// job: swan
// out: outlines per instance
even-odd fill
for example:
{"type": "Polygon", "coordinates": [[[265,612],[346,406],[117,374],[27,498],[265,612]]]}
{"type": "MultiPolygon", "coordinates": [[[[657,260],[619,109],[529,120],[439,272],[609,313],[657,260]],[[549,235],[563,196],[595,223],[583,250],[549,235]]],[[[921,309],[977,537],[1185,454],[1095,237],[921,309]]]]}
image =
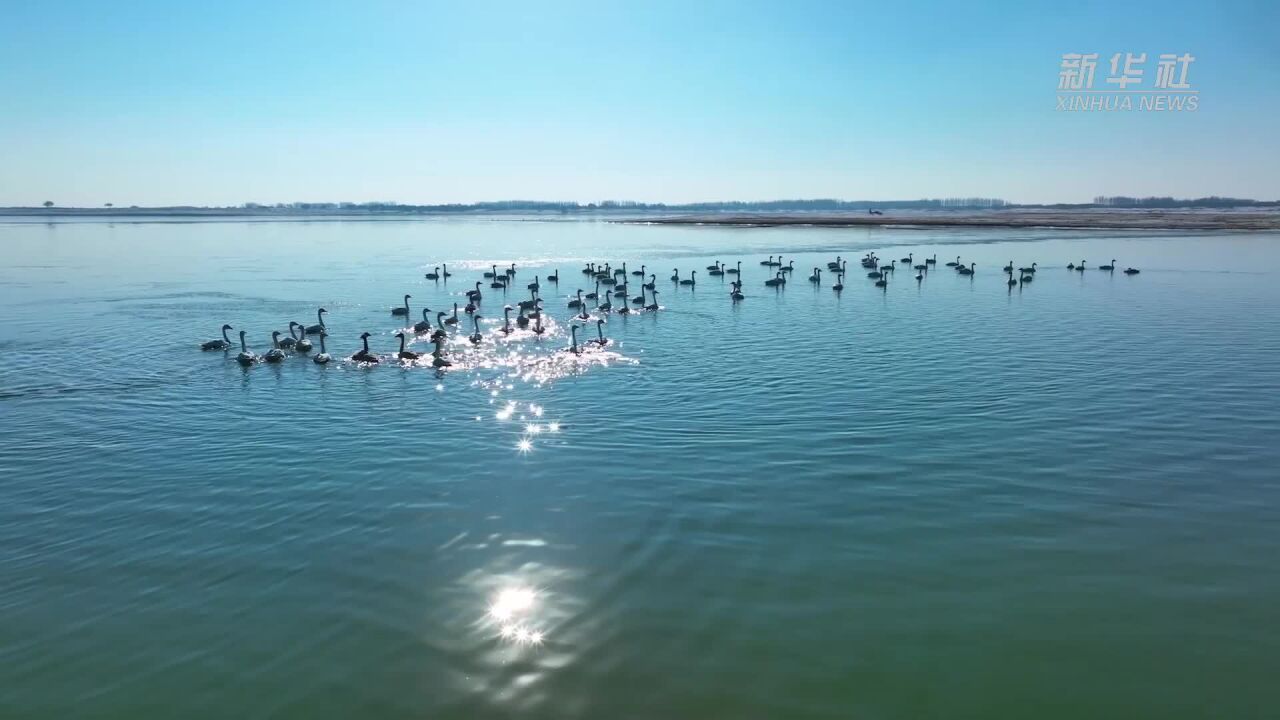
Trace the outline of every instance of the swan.
{"type": "Polygon", "coordinates": [[[444,320],[446,314],[442,311],[436,313],[437,319],[436,321],[438,328],[436,332],[448,334],[447,333],[444,320]]]}
{"type": "Polygon", "coordinates": [[[975,263],[970,263],[969,267],[962,266],[958,266],[957,269],[958,273],[962,275],[972,275],[974,271],[975,263]]]}
{"type": "Polygon", "coordinates": [[[644,305],[646,301],[646,296],[645,289],[642,285],[641,294],[632,298],[632,303],[642,305],[644,305]]]}
{"type": "Polygon", "coordinates": [[[310,352],[313,348],[311,341],[307,337],[306,328],[300,324],[296,324],[299,334],[295,347],[296,352],[305,353],[310,352]]]}
{"type": "Polygon", "coordinates": [[[277,363],[283,361],[285,357],[284,351],[280,349],[279,331],[273,331],[272,335],[273,339],[273,347],[264,354],[263,361],[270,363],[277,363]]]}
{"type": "Polygon", "coordinates": [[[419,354],[406,349],[406,339],[403,332],[397,332],[395,336],[399,338],[400,344],[400,348],[397,357],[402,360],[416,360],[419,358],[419,354]]]}
{"type": "Polygon", "coordinates": [[[1013,262],[1011,259],[1008,264],[1002,268],[1003,272],[1012,273],[1013,269],[1013,262]]]}
{"type": "Polygon", "coordinates": [[[1027,267],[1019,268],[1019,272],[1022,274],[1034,274],[1036,271],[1036,267],[1037,263],[1033,262],[1029,268],[1027,267]]]}
{"type": "Polygon", "coordinates": [[[626,262],[624,261],[621,268],[613,271],[613,276],[627,276],[626,266],[626,262]]]}
{"type": "Polygon", "coordinates": [[[447,271],[447,265],[442,265],[442,277],[446,279],[453,275],[447,271]]]}
{"type": "Polygon", "coordinates": [[[771,267],[782,267],[782,262],[783,256],[777,256],[777,259],[771,263],[771,267]]]}
{"type": "Polygon", "coordinates": [[[377,356],[372,354],[369,349],[368,340],[370,333],[366,332],[360,336],[363,344],[363,348],[352,356],[350,359],[355,362],[371,363],[375,364],[379,362],[377,356]]]}
{"type": "Polygon", "coordinates": [[[482,341],[483,337],[478,324],[481,316],[477,315],[473,315],[473,334],[469,336],[469,340],[474,344],[478,344],[482,341]]]}
{"type": "Polygon", "coordinates": [[[450,325],[456,325],[458,322],[458,306],[456,302],[453,305],[453,315],[445,320],[445,324],[450,325]]]}
{"type": "Polygon", "coordinates": [[[514,330],[511,326],[509,314],[512,308],[512,307],[508,305],[504,307],[504,324],[500,331],[504,334],[508,335],[514,330]]]}
{"type": "Polygon", "coordinates": [[[837,275],[837,281],[832,287],[833,291],[838,292],[844,290],[843,280],[844,274],[842,272],[837,275]]]}
{"type": "Polygon", "coordinates": [[[1024,274],[1026,273],[1020,275],[1019,282],[1023,283],[1030,282],[1034,280],[1034,275],[1030,274],[1024,274]]]}
{"type": "Polygon", "coordinates": [[[595,291],[588,293],[583,297],[586,299],[596,300],[599,295],[599,284],[598,280],[595,284],[595,291]]]}
{"type": "Polygon", "coordinates": [[[496,265],[491,265],[491,271],[485,272],[483,273],[483,277],[488,278],[495,278],[498,274],[496,270],[496,265]]]}
{"type": "Polygon", "coordinates": [[[428,318],[429,308],[424,307],[422,310],[422,320],[414,324],[413,330],[418,333],[426,332],[434,328],[428,318]]]}
{"type": "Polygon", "coordinates": [[[317,312],[318,324],[310,326],[306,328],[307,332],[313,334],[318,334],[327,330],[322,315],[328,312],[325,308],[319,308],[317,312]]]}
{"type": "Polygon", "coordinates": [[[912,268],[913,269],[917,270],[922,272],[927,271],[928,267],[927,264],[922,263],[920,264],[914,264],[912,268]]]}
{"type": "Polygon", "coordinates": [[[598,339],[595,341],[602,347],[608,343],[608,339],[604,337],[602,328],[605,323],[604,319],[598,319],[596,323],[598,334],[598,339]]]}
{"type": "Polygon", "coordinates": [[[620,298],[625,298],[629,295],[628,284],[624,282],[622,285],[618,286],[618,289],[613,292],[613,297],[620,298]]]}
{"type": "Polygon", "coordinates": [[[887,288],[887,280],[888,276],[886,275],[879,280],[874,283],[876,287],[887,288]]]}
{"type": "Polygon", "coordinates": [[[581,350],[578,345],[577,340],[577,334],[578,326],[575,324],[571,324],[571,331],[572,343],[568,351],[574,354],[581,354],[581,350]]]}
{"type": "Polygon", "coordinates": [[[686,280],[680,280],[679,284],[683,286],[691,286],[695,285],[696,277],[696,270],[691,271],[691,277],[686,280]]]}
{"type": "Polygon", "coordinates": [[[500,289],[505,292],[507,288],[507,277],[504,275],[499,275],[494,277],[493,281],[490,285],[491,289],[500,289]]]}
{"type": "Polygon", "coordinates": [[[653,302],[644,306],[645,311],[658,311],[659,307],[656,296],[657,296],[658,292],[655,288],[650,290],[653,296],[653,302]]]}
{"type": "Polygon", "coordinates": [[[949,262],[945,264],[946,266],[953,267],[959,266],[959,264],[960,256],[957,256],[956,261],[952,262],[949,262]]]}
{"type": "Polygon", "coordinates": [[[1070,270],[1074,270],[1076,265],[1072,262],[1067,265],[1067,269],[1070,270]]]}
{"type": "Polygon", "coordinates": [[[874,268],[878,267],[878,258],[873,254],[869,254],[863,258],[860,263],[865,268],[874,268]]]}
{"type": "Polygon", "coordinates": [[[602,273],[596,276],[600,284],[608,286],[613,286],[617,284],[616,278],[611,274],[602,273]]]}
{"type": "Polygon", "coordinates": [[[809,277],[809,281],[815,283],[820,283],[820,269],[816,267],[813,270],[813,274],[809,277]]]}
{"type": "Polygon", "coordinates": [[[924,278],[924,271],[920,271],[914,276],[917,281],[922,281],[924,278]]]}
{"type": "Polygon", "coordinates": [[[465,307],[464,305],[464,310],[467,314],[471,314],[475,313],[478,307],[474,302],[469,302],[465,307]]]}
{"type": "Polygon", "coordinates": [[[440,280],[440,270],[439,266],[436,266],[433,271],[424,275],[425,279],[436,280],[440,280]]]}
{"type": "Polygon", "coordinates": [[[1110,264],[1100,265],[1098,269],[1105,271],[1115,271],[1115,259],[1112,259],[1110,264]]]}
{"type": "Polygon", "coordinates": [[[1134,275],[1139,274],[1139,270],[1135,268],[1130,267],[1124,270],[1124,274],[1130,275],[1134,275]]]}
{"type": "Polygon", "coordinates": [[[525,313],[525,310],[522,308],[519,313],[517,319],[517,326],[523,329],[527,327],[530,321],[530,320],[525,313]]]}
{"type": "Polygon", "coordinates": [[[535,327],[532,329],[535,334],[540,336],[545,333],[546,329],[542,326],[541,321],[541,316],[539,313],[535,318],[535,327]]]}
{"type": "Polygon", "coordinates": [[[656,276],[650,273],[650,281],[642,285],[642,289],[652,290],[656,289],[656,276]]]}
{"type": "Polygon", "coordinates": [[[466,292],[467,297],[474,301],[478,301],[482,299],[481,288],[482,283],[478,281],[474,283],[475,289],[466,292]]]}
{"type": "Polygon", "coordinates": [[[511,263],[509,267],[505,270],[505,274],[509,277],[513,277],[517,274],[516,267],[515,263],[511,263]]]}
{"type": "Polygon", "coordinates": [[[319,339],[321,352],[312,358],[315,364],[325,364],[329,362],[331,358],[326,349],[325,344],[325,338],[327,337],[327,333],[321,331],[318,336],[319,339]]]}
{"type": "Polygon", "coordinates": [[[767,261],[761,261],[760,264],[762,266],[773,266],[773,256],[771,255],[767,261]]]}
{"type": "Polygon", "coordinates": [[[881,272],[896,272],[894,265],[890,264],[891,265],[886,265],[879,268],[881,272]]]}
{"type": "Polygon", "coordinates": [[[559,278],[559,272],[557,268],[554,274],[549,274],[547,278],[549,282],[556,283],[558,284],[559,278]]]}
{"type": "Polygon", "coordinates": [[[874,271],[867,274],[867,278],[880,279],[885,274],[880,271],[874,271]]]}
{"type": "Polygon", "coordinates": [[[741,291],[741,283],[738,281],[734,281],[731,286],[731,290],[729,294],[732,300],[736,302],[745,298],[745,297],[741,291]]]}
{"type": "Polygon", "coordinates": [[[1082,260],[1080,264],[1076,266],[1076,270],[1080,272],[1084,272],[1085,268],[1085,261],[1082,260]]]}
{"type": "Polygon", "coordinates": [[[1019,284],[1019,281],[1013,278],[1012,272],[1009,272],[1009,278],[1006,284],[1010,287],[1012,287],[1019,284]]]}
{"type": "Polygon", "coordinates": [[[412,297],[407,294],[404,297],[404,305],[401,307],[395,307],[391,309],[391,314],[394,316],[409,316],[409,305],[408,300],[412,297]]]}
{"type": "Polygon", "coordinates": [[[595,268],[595,264],[592,262],[588,262],[582,271],[582,274],[587,275],[594,275],[596,271],[595,268]]]}
{"type": "Polygon", "coordinates": [[[717,265],[712,269],[708,270],[708,274],[712,276],[721,276],[725,275],[725,271],[720,265],[718,260],[717,265]]]}
{"type": "Polygon", "coordinates": [[[741,261],[737,261],[735,268],[731,269],[727,269],[725,272],[729,274],[737,275],[741,275],[741,261]]]}
{"type": "Polygon", "coordinates": [[[900,259],[899,263],[907,264],[909,265],[914,264],[914,257],[913,253],[909,253],[908,257],[900,259]]]}
{"type": "Polygon", "coordinates": [[[643,278],[646,274],[646,266],[642,264],[640,270],[636,271],[632,271],[632,276],[637,276],[643,278]]]}
{"type": "Polygon", "coordinates": [[[925,260],[925,265],[936,265],[936,252],[932,257],[925,260]]]}
{"type": "Polygon", "coordinates": [[[294,328],[297,324],[290,320],[288,331],[289,329],[289,338],[277,341],[276,346],[283,349],[292,350],[296,347],[297,341],[296,337],[294,335],[294,328]]]}
{"type": "Polygon", "coordinates": [[[678,271],[678,268],[673,268],[673,274],[670,279],[674,282],[679,282],[680,279],[678,271]]]}
{"type": "Polygon", "coordinates": [[[581,307],[583,303],[582,298],[582,290],[578,288],[576,299],[569,300],[567,306],[570,308],[577,308],[581,307]]]}
{"type": "Polygon", "coordinates": [[[781,285],[785,283],[782,274],[780,272],[775,274],[775,277],[765,281],[765,285],[769,287],[776,287],[781,285]]]}
{"type": "Polygon", "coordinates": [[[780,268],[780,272],[787,273],[791,273],[794,269],[794,260],[789,261],[788,265],[780,268]]]}
{"type": "Polygon", "coordinates": [[[715,270],[720,270],[720,261],[716,260],[714,264],[710,266],[706,266],[706,270],[709,272],[715,270]]]}
{"type": "Polygon", "coordinates": [[[828,270],[834,271],[838,271],[840,269],[842,260],[841,256],[837,256],[836,260],[833,262],[828,262],[827,265],[828,270]]]}
{"type": "Polygon", "coordinates": [[[452,365],[451,361],[444,359],[443,338],[434,338],[435,347],[432,353],[433,357],[432,363],[434,367],[439,368],[444,367],[448,367],[452,365]]]}
{"type": "Polygon", "coordinates": [[[238,363],[243,366],[249,366],[258,361],[257,355],[247,350],[245,339],[246,331],[239,331],[241,351],[236,358],[238,363]]]}
{"type": "Polygon", "coordinates": [[[221,328],[222,338],[208,341],[201,344],[201,350],[205,351],[220,350],[226,350],[231,347],[231,343],[227,335],[227,331],[234,328],[228,324],[224,324],[221,328]]]}

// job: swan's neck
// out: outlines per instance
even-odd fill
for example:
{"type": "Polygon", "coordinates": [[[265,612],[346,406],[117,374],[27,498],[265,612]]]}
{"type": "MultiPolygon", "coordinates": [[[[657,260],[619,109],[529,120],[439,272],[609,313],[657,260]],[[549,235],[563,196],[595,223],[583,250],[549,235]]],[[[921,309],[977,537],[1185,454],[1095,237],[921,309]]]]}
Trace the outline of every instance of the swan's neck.
{"type": "Polygon", "coordinates": [[[227,331],[225,327],[223,328],[222,329],[222,337],[225,343],[226,342],[229,346],[230,342],[229,339],[227,335],[227,331]]]}
{"type": "Polygon", "coordinates": [[[363,348],[363,352],[367,354],[369,352],[369,348],[368,341],[367,337],[362,338],[363,348]]]}

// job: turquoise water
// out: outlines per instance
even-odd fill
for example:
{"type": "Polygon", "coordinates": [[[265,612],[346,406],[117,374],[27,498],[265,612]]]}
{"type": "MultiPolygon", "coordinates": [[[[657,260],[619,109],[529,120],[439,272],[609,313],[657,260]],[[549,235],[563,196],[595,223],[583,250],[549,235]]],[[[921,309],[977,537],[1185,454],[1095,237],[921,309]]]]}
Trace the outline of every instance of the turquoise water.
{"type": "Polygon", "coordinates": [[[1277,703],[1280,510],[1280,239],[1275,235],[1020,231],[737,229],[471,219],[409,222],[0,223],[0,714],[8,717],[547,718],[1269,717],[1277,703]],[[483,286],[484,343],[473,350],[465,315],[449,345],[453,369],[397,365],[392,307],[410,292],[412,309],[448,310],[490,264],[517,263],[517,288],[542,275],[549,333],[498,341],[502,293],[483,286]],[[586,259],[644,264],[658,276],[660,311],[606,319],[607,349],[568,355],[566,297],[581,286],[586,259]],[[304,357],[241,369],[230,354],[198,350],[227,321],[261,354],[290,319],[309,324],[324,305],[335,359],[352,354],[367,330],[380,366],[316,365],[304,357]],[[918,285],[904,269],[882,291],[852,267],[842,293],[806,282],[812,266],[875,249],[885,258],[938,255],[940,266],[918,285]],[[747,298],[734,306],[706,265],[742,260],[747,298]],[[797,265],[785,290],[764,288],[763,258],[781,253],[797,265]],[[1009,291],[999,267],[1040,263],[1034,283],[1009,291]],[[1142,273],[1068,272],[1066,262],[1111,260],[1142,273]],[[978,265],[971,279],[941,265],[957,254],[978,265]],[[672,284],[671,268],[700,271],[693,289],[672,284]],[[455,277],[437,284],[422,275],[445,261],[455,277]]]}

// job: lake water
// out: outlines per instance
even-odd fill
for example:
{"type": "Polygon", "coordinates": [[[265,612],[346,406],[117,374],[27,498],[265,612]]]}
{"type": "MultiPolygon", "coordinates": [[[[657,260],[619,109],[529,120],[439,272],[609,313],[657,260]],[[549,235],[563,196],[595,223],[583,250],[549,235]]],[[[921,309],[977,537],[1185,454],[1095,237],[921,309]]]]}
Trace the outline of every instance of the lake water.
{"type": "Polygon", "coordinates": [[[355,718],[899,718],[1270,717],[1276,713],[1280,638],[1280,235],[1046,230],[750,229],[468,219],[382,222],[5,222],[0,227],[0,715],[9,717],[355,718]],[[503,293],[483,285],[483,344],[472,349],[466,313],[448,344],[452,369],[396,364],[393,307],[408,292],[412,309],[448,310],[491,264],[517,264],[515,300],[541,275],[548,333],[499,339],[503,293]],[[606,349],[569,354],[567,295],[594,288],[580,271],[589,259],[656,273],[660,311],[605,318],[606,349]],[[237,366],[234,353],[199,351],[228,322],[261,354],[291,319],[308,324],[325,306],[332,365],[296,356],[279,365],[237,366]],[[855,263],[869,249],[886,258],[938,256],[939,266],[918,284],[904,267],[880,290],[855,263]],[[706,265],[742,261],[746,298],[735,305],[706,265]],[[806,278],[838,255],[853,259],[842,294],[806,278]],[[762,259],[781,253],[797,267],[785,289],[766,288],[762,259]],[[374,368],[345,363],[365,330],[384,361],[374,368]],[[1115,259],[1142,274],[1068,271],[1067,262],[1115,259]],[[1000,266],[1040,264],[1034,283],[1009,290],[1000,266]],[[958,254],[978,267],[971,279],[941,265],[958,254]],[[700,271],[693,289],[670,282],[671,268],[700,271]],[[445,262],[454,277],[433,283],[423,273],[445,262]]]}

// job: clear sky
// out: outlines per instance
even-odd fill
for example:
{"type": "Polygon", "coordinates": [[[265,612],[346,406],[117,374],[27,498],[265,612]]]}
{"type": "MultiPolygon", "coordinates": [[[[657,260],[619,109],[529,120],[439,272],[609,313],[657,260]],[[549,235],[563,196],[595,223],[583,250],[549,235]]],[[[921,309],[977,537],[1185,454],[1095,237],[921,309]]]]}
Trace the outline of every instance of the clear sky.
{"type": "Polygon", "coordinates": [[[113,2],[0,0],[0,205],[200,204],[307,201],[465,202],[498,199],[683,201],[817,197],[856,199],[991,196],[1018,202],[1087,201],[1097,194],[1197,196],[1211,194],[1280,199],[1280,3],[893,2],[508,2],[113,2]],[[1146,82],[1154,80],[1156,54],[1191,52],[1189,81],[1200,92],[1198,112],[1081,113],[1055,110],[1060,56],[1070,52],[1099,52],[1096,87],[1101,87],[1113,52],[1147,53],[1146,82]]]}

